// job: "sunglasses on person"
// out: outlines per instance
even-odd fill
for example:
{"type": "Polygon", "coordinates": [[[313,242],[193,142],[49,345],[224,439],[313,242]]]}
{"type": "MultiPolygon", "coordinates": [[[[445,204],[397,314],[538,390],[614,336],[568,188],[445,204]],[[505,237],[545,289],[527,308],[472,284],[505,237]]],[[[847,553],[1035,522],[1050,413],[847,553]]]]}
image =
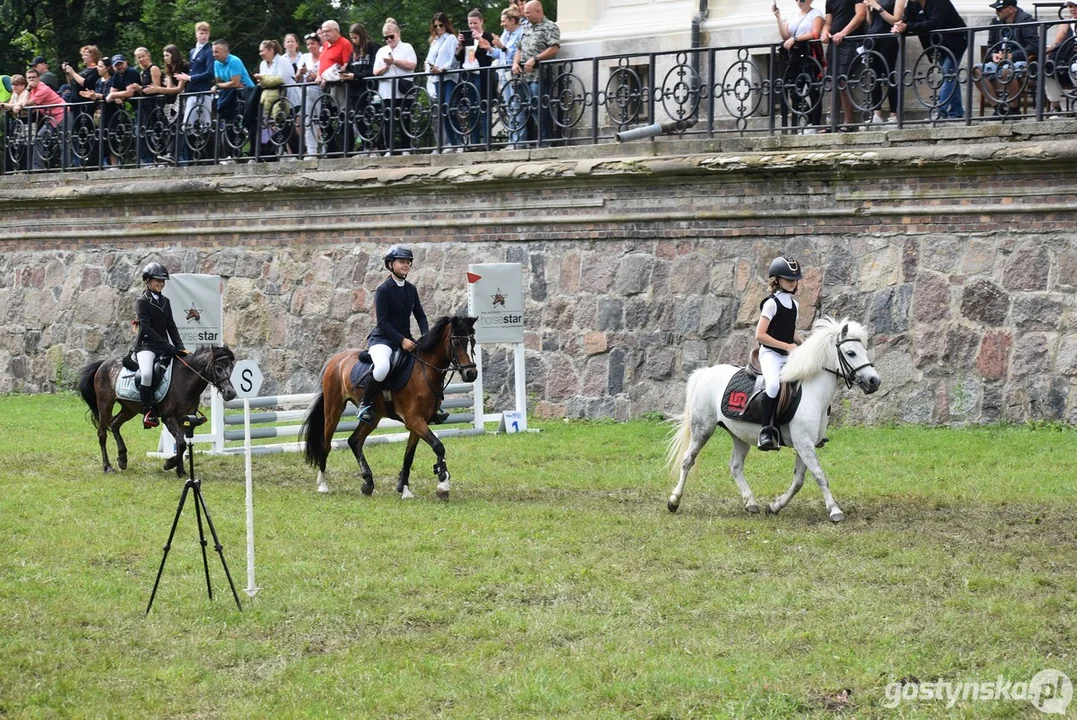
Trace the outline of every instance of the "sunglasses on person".
{"type": "Polygon", "coordinates": [[[438,22],[436,22],[432,24],[434,28],[445,28],[445,24],[438,22]]]}
{"type": "Polygon", "coordinates": [[[385,35],[383,36],[383,40],[388,41],[395,39],[395,34],[388,34],[390,35],[385,35]]]}

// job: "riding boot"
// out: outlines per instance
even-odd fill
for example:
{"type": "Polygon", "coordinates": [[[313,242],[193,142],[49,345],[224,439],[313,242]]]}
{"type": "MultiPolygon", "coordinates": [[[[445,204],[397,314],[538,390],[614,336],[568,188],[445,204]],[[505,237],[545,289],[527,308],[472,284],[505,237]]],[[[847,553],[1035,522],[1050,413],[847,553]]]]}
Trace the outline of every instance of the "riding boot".
{"type": "Polygon", "coordinates": [[[770,450],[780,450],[780,443],[775,418],[777,406],[777,398],[771,398],[764,392],[761,398],[761,411],[764,424],[760,432],[758,443],[758,448],[765,451],[770,450]]]}
{"type": "Polygon", "coordinates": [[[159,421],[154,404],[154,395],[153,388],[139,384],[140,397],[143,416],[143,425],[145,429],[151,429],[159,426],[159,421]]]}
{"type": "Polygon", "coordinates": [[[374,422],[374,417],[373,406],[378,393],[381,391],[381,383],[375,380],[371,377],[368,382],[357,412],[358,419],[362,422],[370,424],[374,422]]]}

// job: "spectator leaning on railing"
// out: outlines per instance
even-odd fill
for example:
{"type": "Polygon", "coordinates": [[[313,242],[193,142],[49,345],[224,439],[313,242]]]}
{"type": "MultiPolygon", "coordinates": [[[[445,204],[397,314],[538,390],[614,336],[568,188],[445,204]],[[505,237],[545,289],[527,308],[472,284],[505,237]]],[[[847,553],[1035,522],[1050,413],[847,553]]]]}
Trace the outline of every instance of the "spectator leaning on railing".
{"type": "MultiPolygon", "coordinates": [[[[1072,91],[1077,73],[1077,0],[1067,0],[1063,9],[1069,12],[1071,20],[1058,25],[1054,41],[1045,51],[1046,56],[1053,61],[1054,73],[1045,73],[1044,84],[1044,92],[1051,105],[1049,109],[1052,119],[1061,119],[1063,110],[1060,104],[1063,96],[1063,87],[1072,91]]],[[[1067,99],[1068,111],[1073,109],[1073,99],[1067,99]]]]}
{"type": "Polygon", "coordinates": [[[218,93],[217,101],[219,136],[222,140],[220,154],[223,164],[232,161],[232,152],[238,152],[241,148],[232,148],[227,141],[225,130],[227,125],[234,122],[240,111],[241,92],[245,104],[242,109],[244,113],[244,126],[250,129],[251,124],[248,118],[254,116],[255,99],[250,92],[257,87],[239,57],[231,55],[228,40],[220,39],[213,42],[212,50],[215,61],[214,70],[216,83],[212,89],[218,93]]]}
{"type": "MultiPolygon", "coordinates": [[[[29,68],[26,74],[27,90],[24,101],[11,110],[17,114],[25,108],[36,106],[42,106],[41,110],[33,112],[30,117],[31,121],[41,123],[35,138],[32,166],[35,169],[44,169],[45,147],[51,137],[61,126],[66,132],[69,119],[65,111],[65,101],[54,91],[41,82],[37,69],[29,68]]],[[[67,144],[64,142],[62,161],[65,167],[68,163],[67,144]]]]}
{"type": "Polygon", "coordinates": [[[512,67],[524,29],[520,26],[521,14],[515,5],[511,5],[501,12],[501,25],[504,31],[500,37],[495,37],[489,49],[493,58],[494,65],[498,67],[498,77],[500,86],[501,100],[504,106],[510,110],[509,122],[510,128],[508,149],[512,149],[524,139],[524,126],[526,122],[526,114],[523,108],[513,102],[515,93],[510,82],[512,75],[512,67]]]}
{"type": "MultiPolygon", "coordinates": [[[[858,53],[859,42],[857,36],[863,34],[867,8],[857,0],[826,0],[825,22],[821,37],[822,41],[830,44],[830,73],[839,77],[848,77],[858,53]]],[[[844,124],[838,127],[839,132],[847,132],[855,130],[854,119],[854,108],[848,84],[840,92],[840,100],[843,112],[844,124]]]]}
{"type": "MultiPolygon", "coordinates": [[[[802,117],[809,126],[821,124],[822,102],[822,75],[827,64],[819,41],[824,25],[823,13],[818,9],[812,7],[812,0],[797,0],[798,14],[783,22],[782,13],[775,2],[772,7],[777,23],[779,34],[783,41],[786,88],[783,98],[796,115],[796,120],[802,117]],[[806,107],[798,107],[798,103],[807,103],[806,107]]],[[[815,134],[818,128],[805,128],[804,134],[815,134]]]]}
{"type": "Polygon", "coordinates": [[[962,118],[964,114],[962,95],[957,72],[962,57],[967,47],[967,33],[959,29],[967,27],[950,0],[910,0],[906,9],[905,19],[894,24],[892,31],[898,33],[909,33],[917,35],[925,49],[932,47],[933,34],[946,29],[958,29],[956,32],[939,33],[939,49],[935,50],[935,61],[942,69],[943,79],[938,91],[936,111],[941,118],[962,118]]]}
{"type": "MultiPolygon", "coordinates": [[[[873,124],[894,122],[894,116],[898,109],[898,95],[897,82],[890,83],[891,74],[896,70],[899,47],[898,38],[892,34],[892,26],[904,15],[906,0],[864,0],[868,11],[868,33],[874,35],[891,34],[886,36],[874,38],[871,59],[871,67],[876,77],[882,81],[872,85],[872,102],[875,107],[873,124]],[[883,108],[884,86],[889,108],[883,108]]],[[[893,77],[900,78],[900,73],[893,77]]]]}
{"type": "Polygon", "coordinates": [[[989,6],[996,11],[996,17],[991,23],[987,43],[991,56],[983,65],[977,64],[974,77],[979,76],[979,81],[976,85],[988,105],[994,106],[994,115],[1000,115],[999,103],[1003,98],[1003,88],[1005,84],[1005,100],[1007,108],[1012,104],[1020,90],[1029,59],[1038,53],[1038,32],[1035,24],[1021,27],[1006,27],[1015,24],[1035,22],[1035,18],[1017,5],[1017,0],[996,0],[989,6]],[[1001,68],[1009,69],[1000,73],[1001,68]]]}
{"type": "Polygon", "coordinates": [[[540,94],[539,63],[554,58],[560,50],[560,31],[556,24],[545,17],[542,5],[538,0],[529,0],[525,6],[525,14],[529,23],[524,29],[513,65],[513,75],[521,76],[528,85],[530,92],[531,117],[537,120],[539,142],[549,139],[550,131],[550,119],[547,112],[543,112],[540,94]]]}

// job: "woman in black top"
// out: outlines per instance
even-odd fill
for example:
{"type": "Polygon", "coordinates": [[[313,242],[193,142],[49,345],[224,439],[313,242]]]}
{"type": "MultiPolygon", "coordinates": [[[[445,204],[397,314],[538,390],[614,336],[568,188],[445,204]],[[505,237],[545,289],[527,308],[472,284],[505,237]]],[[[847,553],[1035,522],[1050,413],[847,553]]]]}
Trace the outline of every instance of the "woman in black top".
{"type": "Polygon", "coordinates": [[[359,421],[373,423],[372,404],[389,373],[391,355],[394,350],[401,349],[410,352],[415,349],[416,343],[411,337],[411,317],[415,317],[421,337],[429,331],[428,322],[415,286],[405,280],[412,267],[413,254],[408,248],[401,245],[392,245],[382,260],[391,275],[375,290],[374,303],[376,324],[368,336],[369,352],[373,365],[372,376],[367,385],[358,412],[359,421]]]}
{"type": "Polygon", "coordinates": [[[141,404],[144,415],[143,424],[146,429],[158,426],[159,422],[153,402],[152,376],[154,364],[158,357],[169,357],[188,354],[185,349],[173,316],[168,298],[163,295],[163,288],[169,277],[168,271],[161,263],[151,262],[145,266],[141,275],[147,287],[136,301],[138,333],[134,348],[139,367],[141,404]]]}
{"type": "Polygon", "coordinates": [[[355,148],[355,135],[359,134],[359,139],[368,149],[373,146],[374,132],[364,118],[364,114],[368,108],[371,90],[376,90],[376,84],[367,80],[372,76],[373,62],[380,46],[372,41],[363,24],[354,22],[349,30],[353,53],[341,77],[346,83],[351,113],[350,117],[354,117],[354,122],[347,122],[345,130],[345,148],[348,153],[355,148]]]}
{"type": "MultiPolygon", "coordinates": [[[[891,73],[895,72],[898,53],[898,40],[892,32],[892,26],[904,16],[905,0],[864,0],[868,10],[869,34],[886,36],[872,38],[872,48],[877,55],[871,55],[871,66],[877,79],[876,83],[872,88],[872,103],[875,108],[873,124],[892,122],[891,114],[897,112],[898,103],[897,92],[897,82],[890,83],[891,73]],[[882,109],[883,82],[885,78],[885,90],[890,111],[882,109]]],[[[900,82],[899,74],[893,76],[900,82]]]]}
{"type": "Polygon", "coordinates": [[[485,144],[485,123],[487,115],[480,113],[481,102],[488,97],[486,89],[491,80],[489,68],[493,61],[493,56],[479,43],[480,39],[485,40],[487,44],[491,44],[494,38],[493,34],[484,30],[484,20],[481,12],[477,8],[468,13],[468,30],[459,33],[456,57],[461,69],[475,71],[468,74],[460,74],[460,82],[470,82],[475,89],[469,89],[469,98],[472,110],[466,124],[470,124],[469,145],[485,144]]]}
{"type": "MultiPolygon", "coordinates": [[[[83,91],[94,91],[99,79],[97,64],[101,59],[101,54],[97,46],[90,45],[79,48],[84,67],[83,71],[77,71],[68,63],[63,63],[62,68],[71,91],[68,101],[72,103],[72,126],[75,133],[81,130],[93,130],[93,118],[96,108],[96,104],[82,95],[83,91]]],[[[98,160],[97,140],[89,139],[79,143],[72,143],[77,146],[71,157],[73,166],[88,165],[96,165],[98,160]]]]}

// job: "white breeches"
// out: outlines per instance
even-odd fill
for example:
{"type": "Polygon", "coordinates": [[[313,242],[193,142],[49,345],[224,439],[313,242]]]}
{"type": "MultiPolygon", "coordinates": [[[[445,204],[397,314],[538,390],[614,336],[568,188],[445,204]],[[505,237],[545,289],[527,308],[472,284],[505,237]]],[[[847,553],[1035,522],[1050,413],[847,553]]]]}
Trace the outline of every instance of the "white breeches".
{"type": "Polygon", "coordinates": [[[774,398],[778,396],[780,388],[780,373],[782,368],[788,359],[788,355],[782,355],[765,347],[760,347],[759,360],[765,383],[765,392],[769,397],[774,398]]]}
{"type": "Polygon", "coordinates": [[[385,380],[390,370],[390,361],[392,353],[392,347],[382,344],[371,345],[368,351],[371,357],[373,364],[372,374],[375,381],[380,383],[385,380]]]}
{"type": "Polygon", "coordinates": [[[153,370],[154,364],[156,358],[155,353],[149,350],[137,351],[136,358],[139,366],[140,384],[148,387],[152,385],[153,370]]]}

